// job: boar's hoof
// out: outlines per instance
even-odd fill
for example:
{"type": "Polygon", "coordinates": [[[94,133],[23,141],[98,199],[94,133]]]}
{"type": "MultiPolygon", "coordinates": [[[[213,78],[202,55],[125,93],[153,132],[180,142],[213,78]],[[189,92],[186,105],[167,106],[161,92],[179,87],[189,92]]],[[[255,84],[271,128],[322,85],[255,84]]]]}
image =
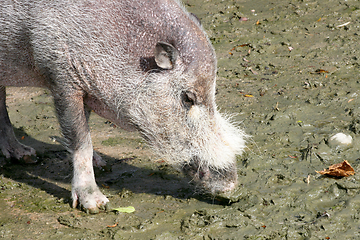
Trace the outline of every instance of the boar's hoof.
{"type": "Polygon", "coordinates": [[[97,208],[95,208],[85,209],[82,205],[82,210],[88,214],[96,214],[100,212],[100,210],[107,212],[110,212],[112,209],[112,207],[110,203],[108,202],[104,205],[102,205],[97,208]]]}
{"type": "Polygon", "coordinates": [[[32,164],[37,162],[36,157],[36,153],[34,149],[30,147],[26,146],[22,144],[17,141],[10,143],[3,141],[2,142],[0,138],[0,146],[1,151],[5,157],[10,159],[13,161],[17,161],[21,163],[28,164],[32,164]],[[5,142],[5,144],[1,144],[1,143],[5,142]]]}
{"type": "Polygon", "coordinates": [[[107,163],[105,163],[107,162],[103,160],[101,156],[99,156],[94,150],[93,155],[93,165],[101,169],[105,167],[107,163]]]}
{"type": "Polygon", "coordinates": [[[73,188],[72,193],[72,207],[74,208],[78,206],[79,207],[87,213],[94,214],[98,213],[100,209],[106,210],[110,207],[107,205],[109,201],[101,192],[97,186],[93,187],[79,188],[73,188]]]}
{"type": "Polygon", "coordinates": [[[37,163],[36,155],[26,155],[24,156],[18,160],[20,163],[29,164],[33,164],[37,163]]]}
{"type": "Polygon", "coordinates": [[[107,162],[106,161],[102,159],[102,157],[98,155],[94,150],[93,152],[93,165],[99,169],[100,170],[104,172],[111,172],[111,166],[107,164],[107,162]]]}

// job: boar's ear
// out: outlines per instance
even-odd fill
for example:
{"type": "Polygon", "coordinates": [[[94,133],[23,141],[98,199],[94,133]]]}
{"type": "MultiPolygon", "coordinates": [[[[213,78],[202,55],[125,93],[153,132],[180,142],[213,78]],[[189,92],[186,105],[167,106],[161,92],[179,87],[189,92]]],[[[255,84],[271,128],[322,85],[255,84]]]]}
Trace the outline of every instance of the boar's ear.
{"type": "Polygon", "coordinates": [[[155,57],[155,61],[158,67],[168,70],[173,68],[175,64],[175,62],[178,56],[178,52],[176,48],[170,44],[163,42],[158,42],[156,45],[154,53],[155,57]]]}

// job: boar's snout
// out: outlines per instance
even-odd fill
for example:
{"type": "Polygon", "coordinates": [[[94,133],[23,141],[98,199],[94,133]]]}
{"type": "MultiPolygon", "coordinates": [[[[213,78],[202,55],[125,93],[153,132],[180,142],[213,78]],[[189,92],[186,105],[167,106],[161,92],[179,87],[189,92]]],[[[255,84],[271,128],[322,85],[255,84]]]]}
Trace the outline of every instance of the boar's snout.
{"type": "Polygon", "coordinates": [[[196,185],[196,186],[201,188],[201,189],[214,195],[216,195],[220,193],[227,192],[234,190],[237,184],[237,173],[235,165],[224,169],[216,169],[204,164],[199,166],[200,161],[197,156],[193,158],[193,159],[185,164],[182,169],[185,174],[192,178],[196,185]]]}

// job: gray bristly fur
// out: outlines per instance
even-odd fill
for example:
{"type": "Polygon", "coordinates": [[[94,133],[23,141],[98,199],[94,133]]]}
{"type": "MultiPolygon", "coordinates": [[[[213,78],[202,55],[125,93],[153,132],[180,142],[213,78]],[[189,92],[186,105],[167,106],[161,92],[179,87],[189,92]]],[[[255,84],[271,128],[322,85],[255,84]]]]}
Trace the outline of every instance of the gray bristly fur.
{"type": "MultiPolygon", "coordinates": [[[[92,168],[92,149],[86,111],[87,107],[127,130],[138,130],[157,153],[171,164],[188,173],[201,186],[213,193],[234,189],[237,180],[236,167],[236,155],[241,154],[244,148],[246,135],[226,116],[218,112],[215,102],[216,59],[214,50],[197,18],[187,12],[178,1],[164,0],[143,1],[121,0],[81,0],[77,1],[65,0],[61,1],[33,0],[3,0],[0,7],[0,86],[32,86],[49,88],[53,94],[54,100],[67,149],[72,153],[74,165],[74,174],[72,195],[75,203],[79,201],[85,208],[95,210],[108,201],[97,188],[92,168]],[[165,54],[160,57],[156,58],[159,53],[165,54]]],[[[22,155],[34,154],[33,149],[14,144],[19,148],[23,148],[22,155]]],[[[0,147],[9,145],[15,139],[0,138],[0,147]]],[[[0,99],[3,115],[7,114],[4,99],[0,99]]],[[[12,131],[10,123],[4,131],[12,131]]],[[[99,156],[95,156],[96,162],[100,161],[99,156]]]]}

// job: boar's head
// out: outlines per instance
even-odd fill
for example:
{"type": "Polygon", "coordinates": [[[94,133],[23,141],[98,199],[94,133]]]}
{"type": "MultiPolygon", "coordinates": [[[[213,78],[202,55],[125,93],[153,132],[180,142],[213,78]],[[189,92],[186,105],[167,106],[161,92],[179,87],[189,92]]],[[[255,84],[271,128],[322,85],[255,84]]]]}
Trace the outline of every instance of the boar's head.
{"type": "Polygon", "coordinates": [[[216,106],[215,99],[216,60],[214,50],[208,42],[205,47],[198,49],[191,46],[179,47],[163,42],[157,42],[154,52],[154,59],[158,68],[149,71],[136,91],[136,96],[129,111],[130,119],[156,153],[170,164],[184,171],[201,188],[213,194],[234,189],[237,182],[236,155],[241,154],[245,146],[245,140],[246,136],[243,131],[233,124],[229,118],[219,113],[216,106]]]}

